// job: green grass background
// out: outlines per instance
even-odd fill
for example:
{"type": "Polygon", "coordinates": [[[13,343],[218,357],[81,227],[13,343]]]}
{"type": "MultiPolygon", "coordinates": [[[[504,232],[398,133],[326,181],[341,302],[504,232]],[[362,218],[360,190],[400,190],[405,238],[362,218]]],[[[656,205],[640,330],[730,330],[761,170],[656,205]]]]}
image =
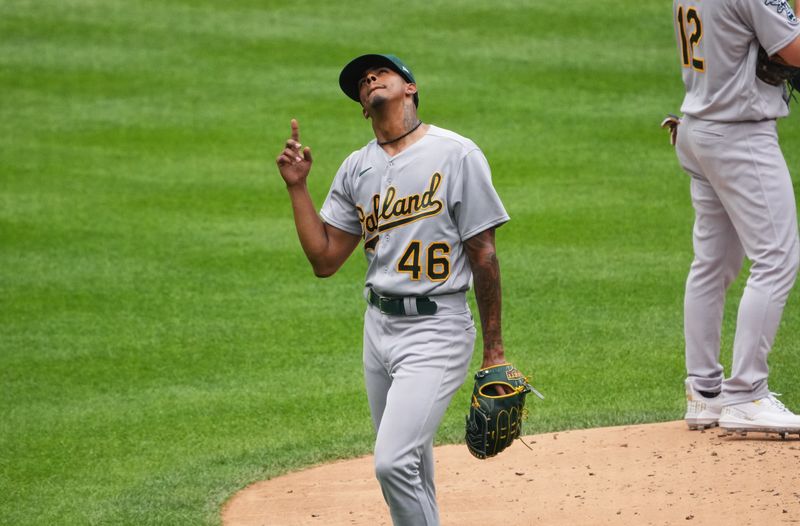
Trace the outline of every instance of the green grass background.
{"type": "MultiPolygon", "coordinates": [[[[627,0],[553,2],[522,0],[475,3],[444,0],[386,2],[149,0],[3,0],[0,11],[0,525],[119,524],[132,525],[218,524],[220,506],[246,484],[307,465],[368,453],[373,440],[362,381],[360,350],[364,259],[359,252],[332,279],[315,279],[296,240],[289,201],[274,164],[294,116],[316,157],[309,186],[319,206],[340,161],[371,138],[371,129],[336,85],[342,64],[362,52],[396,52],[412,66],[419,82],[422,119],[470,137],[482,147],[492,166],[495,184],[513,219],[497,233],[504,289],[504,332],[509,359],[529,374],[548,399],[534,404],[526,432],[669,420],[683,416],[682,289],[691,256],[689,187],[658,124],[666,112],[677,112],[683,95],[668,3],[627,0]]],[[[773,389],[784,390],[787,405],[800,406],[797,298],[790,300],[771,360],[773,389]]],[[[458,394],[439,432],[440,443],[461,440],[468,387],[458,394]]],[[[780,123],[789,167],[798,175],[800,127],[795,116],[780,123]]],[[[731,290],[724,331],[727,364],[741,280],[731,290]]]]}

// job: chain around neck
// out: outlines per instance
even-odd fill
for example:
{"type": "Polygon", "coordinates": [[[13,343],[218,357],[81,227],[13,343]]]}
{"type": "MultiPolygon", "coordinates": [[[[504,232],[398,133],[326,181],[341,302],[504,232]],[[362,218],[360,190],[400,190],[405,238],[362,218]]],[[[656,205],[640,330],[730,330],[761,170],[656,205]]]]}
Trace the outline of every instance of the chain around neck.
{"type": "Polygon", "coordinates": [[[418,120],[418,122],[409,130],[403,134],[393,139],[386,141],[380,142],[379,140],[378,145],[382,146],[396,142],[405,137],[409,135],[417,129],[422,124],[422,120],[418,120]]]}

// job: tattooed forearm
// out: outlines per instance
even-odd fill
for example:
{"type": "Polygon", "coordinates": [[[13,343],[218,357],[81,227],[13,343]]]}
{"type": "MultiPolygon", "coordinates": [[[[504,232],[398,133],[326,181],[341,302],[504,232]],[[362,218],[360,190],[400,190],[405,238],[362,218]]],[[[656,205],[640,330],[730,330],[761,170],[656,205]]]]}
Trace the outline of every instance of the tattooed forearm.
{"type": "Polygon", "coordinates": [[[499,263],[494,253],[486,257],[482,264],[473,268],[476,298],[480,315],[485,348],[492,348],[502,346],[501,325],[501,291],[499,271],[499,263]]]}
{"type": "Polygon", "coordinates": [[[484,345],[484,359],[503,359],[503,345],[501,327],[501,287],[499,262],[496,254],[493,229],[478,235],[468,240],[465,245],[473,275],[476,298],[480,316],[484,345]]]}

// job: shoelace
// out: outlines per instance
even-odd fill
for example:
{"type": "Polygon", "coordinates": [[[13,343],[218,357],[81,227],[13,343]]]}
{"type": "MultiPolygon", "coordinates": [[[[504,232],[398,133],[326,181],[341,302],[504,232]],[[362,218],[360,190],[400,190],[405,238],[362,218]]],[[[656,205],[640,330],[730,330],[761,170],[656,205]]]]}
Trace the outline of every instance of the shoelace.
{"type": "Polygon", "coordinates": [[[769,396],[767,397],[771,404],[782,412],[787,413],[792,413],[781,401],[776,398],[782,395],[779,393],[770,392],[769,396]]]}

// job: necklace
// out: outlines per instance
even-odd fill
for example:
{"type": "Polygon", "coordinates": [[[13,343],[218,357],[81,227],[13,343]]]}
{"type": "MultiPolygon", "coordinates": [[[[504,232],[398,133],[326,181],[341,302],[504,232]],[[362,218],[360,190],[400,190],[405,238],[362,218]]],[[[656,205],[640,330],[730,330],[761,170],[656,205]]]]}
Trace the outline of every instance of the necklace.
{"type": "Polygon", "coordinates": [[[378,141],[378,145],[382,146],[396,142],[412,133],[422,124],[422,120],[418,120],[418,122],[409,130],[403,134],[393,139],[387,141],[379,142],[378,141]]]}

